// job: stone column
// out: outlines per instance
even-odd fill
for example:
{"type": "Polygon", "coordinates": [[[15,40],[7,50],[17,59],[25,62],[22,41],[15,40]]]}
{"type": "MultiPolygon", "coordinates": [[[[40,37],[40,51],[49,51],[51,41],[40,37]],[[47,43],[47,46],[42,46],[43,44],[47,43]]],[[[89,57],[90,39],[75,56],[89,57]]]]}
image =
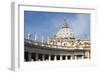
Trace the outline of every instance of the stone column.
{"type": "Polygon", "coordinates": [[[89,59],[89,51],[86,51],[85,53],[85,57],[89,59]]]}
{"type": "Polygon", "coordinates": [[[31,59],[32,62],[35,60],[31,59]]]}
{"type": "Polygon", "coordinates": [[[65,60],[67,60],[67,56],[65,56],[65,60]]]}
{"type": "Polygon", "coordinates": [[[31,61],[31,53],[29,51],[28,56],[28,61],[31,61]]]}
{"type": "Polygon", "coordinates": [[[60,55],[60,60],[62,60],[62,55],[60,55]]]}
{"type": "Polygon", "coordinates": [[[54,60],[58,59],[56,58],[58,57],[54,56],[54,60]]]}
{"type": "Polygon", "coordinates": [[[72,58],[69,59],[73,60],[73,56],[69,56],[72,58]]]}
{"type": "Polygon", "coordinates": [[[45,58],[44,55],[42,53],[42,59],[44,62],[45,58]]]}
{"type": "Polygon", "coordinates": [[[36,61],[38,61],[38,54],[36,54],[35,57],[36,61]]]}
{"type": "Polygon", "coordinates": [[[49,57],[48,60],[50,61],[51,60],[51,56],[49,55],[47,56],[49,57]]]}
{"type": "Polygon", "coordinates": [[[82,55],[82,59],[84,59],[84,55],[82,55]]]}
{"type": "Polygon", "coordinates": [[[90,59],[90,52],[88,50],[88,59],[90,59]]]}
{"type": "Polygon", "coordinates": [[[77,56],[75,54],[75,59],[77,59],[77,56]]]}

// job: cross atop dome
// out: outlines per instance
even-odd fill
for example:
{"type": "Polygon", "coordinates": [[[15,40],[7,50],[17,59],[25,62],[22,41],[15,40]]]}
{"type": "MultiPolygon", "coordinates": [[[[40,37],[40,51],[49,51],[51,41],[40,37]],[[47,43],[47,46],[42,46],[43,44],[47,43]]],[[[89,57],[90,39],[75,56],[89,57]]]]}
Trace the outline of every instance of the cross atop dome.
{"type": "Polygon", "coordinates": [[[66,18],[64,18],[64,22],[61,28],[69,28],[69,24],[67,22],[66,18]]]}

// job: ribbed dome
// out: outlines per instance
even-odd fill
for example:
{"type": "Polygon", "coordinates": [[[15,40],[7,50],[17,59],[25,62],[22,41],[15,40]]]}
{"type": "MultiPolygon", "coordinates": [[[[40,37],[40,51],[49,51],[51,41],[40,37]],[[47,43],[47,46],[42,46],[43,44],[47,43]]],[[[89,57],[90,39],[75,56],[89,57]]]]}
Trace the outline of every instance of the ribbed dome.
{"type": "Polygon", "coordinates": [[[65,18],[63,24],[60,29],[56,34],[56,37],[59,38],[67,38],[75,36],[74,35],[74,34],[71,30],[71,29],[66,21],[66,20],[65,18]]]}

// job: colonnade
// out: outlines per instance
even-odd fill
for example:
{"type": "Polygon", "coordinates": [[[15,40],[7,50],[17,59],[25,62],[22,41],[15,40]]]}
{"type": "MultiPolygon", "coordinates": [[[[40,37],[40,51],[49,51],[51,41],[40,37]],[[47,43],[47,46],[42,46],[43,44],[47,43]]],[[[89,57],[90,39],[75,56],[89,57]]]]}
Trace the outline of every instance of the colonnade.
{"type": "Polygon", "coordinates": [[[35,53],[25,52],[25,59],[24,57],[25,61],[48,61],[61,60],[67,60],[80,59],[84,59],[84,55],[59,55],[45,54],[35,53]]]}

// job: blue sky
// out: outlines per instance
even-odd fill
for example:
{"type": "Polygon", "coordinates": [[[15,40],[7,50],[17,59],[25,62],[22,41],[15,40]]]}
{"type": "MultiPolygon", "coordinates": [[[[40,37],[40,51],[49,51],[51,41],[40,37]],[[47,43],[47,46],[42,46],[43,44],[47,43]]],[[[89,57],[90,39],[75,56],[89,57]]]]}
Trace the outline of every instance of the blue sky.
{"type": "Polygon", "coordinates": [[[56,12],[45,12],[29,11],[24,11],[24,28],[25,36],[26,38],[28,33],[32,34],[32,38],[34,39],[34,35],[37,35],[40,40],[40,36],[41,38],[42,36],[47,39],[48,37],[52,37],[59,29],[62,24],[63,24],[64,20],[65,17],[67,21],[67,22],[72,30],[75,34],[75,35],[79,35],[81,37],[90,37],[90,14],[78,13],[64,13],[58,12],[60,13],[56,12]]]}

